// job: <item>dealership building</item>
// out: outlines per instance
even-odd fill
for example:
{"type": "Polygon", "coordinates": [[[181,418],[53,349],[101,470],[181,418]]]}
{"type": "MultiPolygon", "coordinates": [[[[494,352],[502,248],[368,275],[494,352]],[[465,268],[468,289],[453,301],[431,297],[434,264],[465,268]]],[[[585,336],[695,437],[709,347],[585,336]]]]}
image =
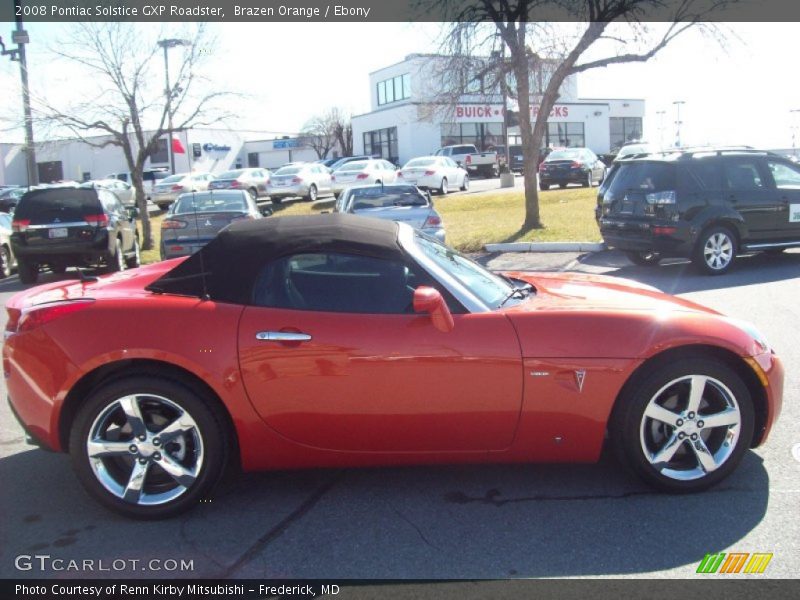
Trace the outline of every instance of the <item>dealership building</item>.
{"type": "MultiPolygon", "coordinates": [[[[479,79],[462,88],[468,93],[458,95],[447,91],[447,68],[441,55],[412,54],[401,62],[370,73],[371,112],[353,117],[354,153],[374,155],[402,164],[414,157],[432,154],[440,147],[455,144],[474,144],[482,151],[503,143],[503,97],[494,90],[483,89],[479,79]]],[[[642,139],[645,102],[640,99],[587,99],[578,97],[576,76],[567,77],[560,90],[560,97],[550,114],[544,147],[588,147],[598,154],[614,153],[625,142],[642,139]]],[[[547,68],[532,71],[531,83],[532,95],[531,109],[534,117],[538,110],[538,94],[547,86],[547,68]]],[[[520,143],[519,126],[508,127],[509,144],[520,143]]]]}

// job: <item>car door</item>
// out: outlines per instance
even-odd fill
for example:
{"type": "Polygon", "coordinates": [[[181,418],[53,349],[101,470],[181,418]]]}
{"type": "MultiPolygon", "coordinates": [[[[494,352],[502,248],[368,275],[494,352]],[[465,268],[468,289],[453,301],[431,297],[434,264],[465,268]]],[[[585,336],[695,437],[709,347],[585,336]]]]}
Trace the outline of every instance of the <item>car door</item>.
{"type": "Polygon", "coordinates": [[[800,240],[800,166],[796,165],[784,160],[768,158],[766,162],[768,168],[777,193],[778,204],[776,212],[776,229],[779,236],[795,240],[800,240]]]}
{"type": "Polygon", "coordinates": [[[724,195],[727,205],[741,215],[744,220],[751,238],[755,240],[772,239],[778,236],[776,231],[777,219],[777,209],[779,205],[778,192],[771,184],[771,177],[765,163],[758,157],[729,157],[722,161],[724,195]]]}
{"type": "Polygon", "coordinates": [[[267,264],[256,282],[252,306],[245,307],[239,327],[239,356],[242,379],[254,407],[267,424],[283,436],[302,445],[341,451],[376,452],[450,452],[499,450],[511,446],[521,408],[523,376],[519,345],[514,329],[504,315],[496,313],[454,314],[455,329],[446,333],[435,329],[428,315],[413,314],[411,306],[414,287],[423,284],[439,285],[417,266],[372,257],[330,253],[290,255],[267,264]]]}

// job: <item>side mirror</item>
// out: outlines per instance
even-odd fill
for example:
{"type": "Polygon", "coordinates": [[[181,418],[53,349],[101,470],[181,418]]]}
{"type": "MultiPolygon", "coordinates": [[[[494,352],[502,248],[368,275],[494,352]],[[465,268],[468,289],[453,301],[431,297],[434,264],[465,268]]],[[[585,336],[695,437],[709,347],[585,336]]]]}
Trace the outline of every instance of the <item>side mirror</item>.
{"type": "Polygon", "coordinates": [[[438,290],[425,286],[421,286],[414,289],[413,302],[413,307],[415,312],[420,313],[426,313],[430,315],[433,324],[436,329],[445,333],[451,331],[454,327],[454,321],[451,313],[444,299],[438,290]]]}

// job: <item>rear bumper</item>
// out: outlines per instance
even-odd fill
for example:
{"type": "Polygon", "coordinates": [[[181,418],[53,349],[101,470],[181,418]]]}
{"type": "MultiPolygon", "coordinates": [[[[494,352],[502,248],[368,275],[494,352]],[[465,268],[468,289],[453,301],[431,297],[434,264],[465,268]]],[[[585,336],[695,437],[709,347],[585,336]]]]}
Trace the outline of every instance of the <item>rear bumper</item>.
{"type": "Polygon", "coordinates": [[[13,251],[16,258],[36,262],[48,262],[52,260],[68,263],[80,263],[86,260],[96,260],[104,258],[111,252],[109,232],[103,232],[97,239],[87,242],[60,243],[52,244],[45,243],[35,244],[20,243],[12,240],[13,251]]]}
{"type": "Polygon", "coordinates": [[[268,196],[272,197],[283,198],[300,196],[304,196],[308,194],[308,185],[293,185],[291,186],[276,186],[278,187],[269,186],[267,192],[268,196]]]}
{"type": "Polygon", "coordinates": [[[684,222],[660,221],[629,220],[610,217],[604,217],[599,220],[599,228],[606,246],[625,251],[651,251],[658,252],[664,256],[687,258],[691,256],[694,242],[689,224],[684,222]],[[654,233],[655,228],[674,228],[674,232],[668,233],[654,233]]]}
{"type": "Polygon", "coordinates": [[[570,183],[585,183],[589,171],[581,170],[577,170],[573,171],[552,173],[544,172],[539,172],[539,180],[540,184],[551,185],[556,185],[570,183]]]}

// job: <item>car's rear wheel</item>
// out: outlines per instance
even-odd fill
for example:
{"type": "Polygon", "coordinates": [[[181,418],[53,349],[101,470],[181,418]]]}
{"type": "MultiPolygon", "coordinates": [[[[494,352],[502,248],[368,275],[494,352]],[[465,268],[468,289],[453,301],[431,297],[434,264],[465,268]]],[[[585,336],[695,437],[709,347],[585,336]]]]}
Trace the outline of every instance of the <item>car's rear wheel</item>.
{"type": "Polygon", "coordinates": [[[447,178],[443,178],[441,181],[440,185],[439,190],[438,190],[441,195],[447,195],[449,190],[448,186],[448,182],[447,178]]]}
{"type": "Polygon", "coordinates": [[[561,189],[565,189],[567,186],[567,184],[565,183],[560,183],[559,186],[561,189]]]}
{"type": "Polygon", "coordinates": [[[732,472],[749,446],[754,426],[753,406],[749,390],[737,373],[725,364],[714,359],[694,357],[679,360],[657,369],[652,369],[629,387],[619,399],[611,422],[611,439],[619,458],[647,483],[661,490],[671,492],[696,492],[716,484],[732,472]]]}
{"type": "Polygon", "coordinates": [[[281,204],[283,199],[278,197],[270,197],[271,203],[276,206],[281,204]]]}
{"type": "Polygon", "coordinates": [[[312,202],[316,201],[318,194],[317,188],[316,185],[312,184],[309,187],[308,193],[306,197],[306,199],[312,202]]]}
{"type": "Polygon", "coordinates": [[[38,278],[38,265],[26,261],[22,259],[18,260],[17,268],[20,281],[26,284],[35,283],[38,278]]]}
{"type": "Polygon", "coordinates": [[[134,245],[132,255],[126,259],[126,266],[129,268],[136,268],[140,266],[141,262],[141,254],[139,241],[138,236],[134,238],[134,245]]]}
{"type": "Polygon", "coordinates": [[[258,196],[258,193],[256,188],[250,188],[248,191],[251,196],[253,200],[257,200],[258,196]]]}
{"type": "Polygon", "coordinates": [[[470,182],[469,180],[469,176],[465,174],[463,180],[462,184],[460,189],[463,191],[468,191],[470,182]]]}
{"type": "Polygon", "coordinates": [[[544,183],[540,183],[539,186],[540,190],[545,191],[549,190],[550,188],[550,184],[544,183]]]}
{"type": "Polygon", "coordinates": [[[592,172],[590,170],[586,175],[585,179],[582,185],[589,188],[593,187],[594,184],[592,172]]]}
{"type": "Polygon", "coordinates": [[[662,258],[658,252],[648,251],[630,251],[625,253],[630,261],[637,265],[644,266],[657,266],[662,258]]]}
{"type": "Polygon", "coordinates": [[[191,389],[176,382],[151,376],[134,376],[113,382],[94,391],[79,410],[71,430],[69,448],[74,469],[88,492],[103,505],[128,517],[147,519],[167,518],[188,510],[209,494],[219,479],[226,463],[228,443],[223,415],[217,406],[191,389]]]}
{"type": "Polygon", "coordinates": [[[731,268],[735,260],[737,251],[737,243],[734,234],[726,226],[714,226],[703,232],[696,245],[693,260],[695,266],[705,273],[713,275],[723,274],[731,268]]]}
{"type": "Polygon", "coordinates": [[[11,274],[11,263],[10,252],[6,246],[0,246],[0,278],[8,278],[11,274]]]}
{"type": "Polygon", "coordinates": [[[115,240],[114,251],[107,256],[106,261],[106,268],[109,273],[123,271],[125,268],[125,259],[120,239],[118,238],[115,240]]]}

